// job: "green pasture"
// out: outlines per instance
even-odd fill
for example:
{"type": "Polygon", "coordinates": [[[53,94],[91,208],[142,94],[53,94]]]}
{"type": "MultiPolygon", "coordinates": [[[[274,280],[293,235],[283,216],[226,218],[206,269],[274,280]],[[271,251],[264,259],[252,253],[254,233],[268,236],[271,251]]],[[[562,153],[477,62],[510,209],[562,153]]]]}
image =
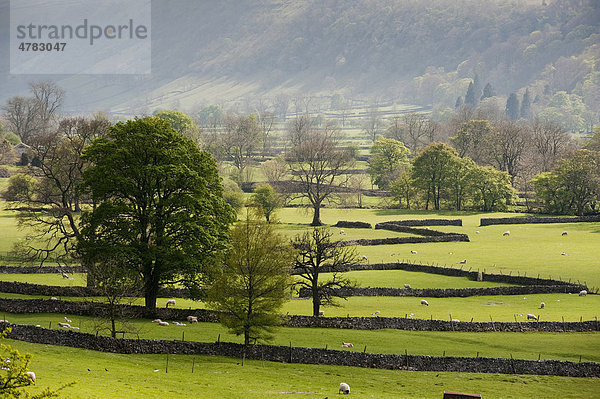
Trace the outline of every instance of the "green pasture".
{"type": "MultiPolygon", "coordinates": [[[[338,307],[324,307],[325,315],[329,317],[373,317],[377,310],[380,317],[406,317],[420,319],[450,320],[450,316],[461,321],[471,321],[486,322],[492,320],[496,322],[511,322],[516,321],[527,323],[526,315],[530,313],[539,316],[540,321],[565,321],[594,320],[600,317],[600,296],[594,295],[580,297],[576,294],[534,294],[536,295],[478,296],[459,298],[382,297],[350,297],[346,300],[338,299],[338,307]],[[421,299],[428,300],[429,306],[421,305],[421,299]],[[545,303],[545,309],[540,309],[541,301],[545,303]]],[[[301,299],[293,298],[286,302],[281,311],[284,314],[312,316],[312,303],[310,299],[301,299]]],[[[203,302],[177,298],[175,307],[183,309],[201,309],[205,307],[203,302]]],[[[0,297],[20,299],[48,299],[48,296],[1,293],[0,297]]],[[[103,302],[105,298],[99,297],[88,298],[82,297],[60,297],[59,299],[71,301],[88,301],[103,302]]],[[[158,298],[157,307],[165,307],[167,298],[158,298]]],[[[143,298],[132,299],[133,304],[143,306],[143,298]]]]}
{"type": "Polygon", "coordinates": [[[119,399],[195,397],[210,398],[310,398],[337,397],[339,382],[347,382],[351,388],[350,396],[360,398],[440,398],[444,390],[479,393],[486,398],[591,398],[597,395],[598,379],[539,376],[459,373],[397,371],[328,366],[272,363],[246,360],[242,368],[240,359],[213,356],[169,355],[169,365],[166,373],[166,355],[124,355],[98,352],[87,350],[21,342],[8,340],[10,344],[21,351],[34,354],[30,369],[36,372],[37,382],[31,392],[40,392],[45,386],[57,387],[67,382],[77,381],[76,385],[61,392],[60,398],[92,399],[107,398],[119,399]]]}
{"type": "MultiPolygon", "coordinates": [[[[364,330],[280,327],[277,331],[271,344],[289,347],[290,341],[293,346],[323,348],[338,350],[363,351],[386,354],[402,354],[406,350],[410,354],[421,355],[475,357],[477,356],[507,358],[511,357],[534,360],[538,358],[577,361],[582,357],[582,361],[600,362],[600,333],[558,333],[536,332],[519,333],[513,332],[466,332],[408,331],[391,329],[373,330],[364,330]],[[341,348],[341,341],[354,343],[354,348],[341,348]]],[[[184,320],[179,320],[187,326],[178,326],[172,323],[167,327],[159,326],[149,320],[126,320],[132,331],[138,332],[125,335],[129,338],[169,340],[182,340],[200,342],[228,342],[243,343],[243,338],[228,333],[226,329],[218,323],[205,323],[189,324],[184,320]]],[[[71,326],[80,328],[80,332],[96,333],[95,328],[99,323],[107,327],[107,321],[82,316],[59,314],[15,314],[7,313],[1,315],[13,323],[39,325],[43,327],[59,328],[57,322],[63,322],[66,316],[71,322],[71,326]]]]}
{"type": "MultiPolygon", "coordinates": [[[[344,276],[357,283],[359,287],[386,287],[403,288],[404,284],[408,284],[413,288],[479,288],[503,286],[507,286],[511,284],[483,281],[480,282],[468,279],[467,277],[456,277],[427,273],[406,271],[402,270],[376,270],[372,271],[356,271],[346,272],[344,276]]],[[[325,279],[330,274],[322,274],[325,279]]]]}
{"type": "Polygon", "coordinates": [[[16,282],[54,286],[86,286],[87,280],[86,274],[82,273],[69,273],[69,278],[67,279],[63,278],[61,273],[42,273],[20,274],[0,273],[0,281],[16,282]]]}

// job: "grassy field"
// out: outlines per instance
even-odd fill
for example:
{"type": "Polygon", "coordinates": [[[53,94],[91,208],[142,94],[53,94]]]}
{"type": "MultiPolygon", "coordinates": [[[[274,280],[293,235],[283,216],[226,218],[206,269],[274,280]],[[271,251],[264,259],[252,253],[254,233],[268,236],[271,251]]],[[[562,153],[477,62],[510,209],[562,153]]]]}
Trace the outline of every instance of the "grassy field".
{"type": "MultiPolygon", "coordinates": [[[[516,319],[520,322],[526,322],[526,314],[532,313],[540,317],[540,321],[575,321],[600,319],[600,296],[590,295],[583,297],[567,294],[537,294],[522,296],[518,295],[504,296],[478,296],[462,298],[425,298],[431,305],[425,306],[420,304],[421,297],[353,297],[338,301],[339,307],[324,307],[325,314],[329,317],[371,317],[376,311],[380,311],[380,317],[406,317],[426,319],[450,320],[450,316],[461,321],[490,321],[490,315],[495,322],[512,322],[516,319]],[[546,308],[540,309],[540,302],[545,302],[546,308]]],[[[282,314],[312,315],[312,304],[310,299],[293,299],[286,302],[282,310],[282,314]]],[[[205,305],[201,302],[177,298],[177,308],[186,309],[202,309],[205,305]]],[[[20,299],[48,299],[48,296],[1,293],[0,297],[20,299]]],[[[59,299],[71,301],[105,301],[102,297],[87,298],[83,297],[60,297],[59,299]]],[[[168,298],[159,298],[156,305],[164,308],[168,298]]],[[[132,303],[143,306],[143,299],[136,298],[132,303]]]]}
{"type": "MultiPolygon", "coordinates": [[[[32,365],[38,376],[38,388],[75,380],[80,382],[60,395],[67,398],[182,397],[194,396],[206,398],[323,397],[336,394],[341,380],[350,383],[353,397],[386,398],[438,398],[445,389],[480,393],[487,398],[535,397],[598,398],[598,380],[555,377],[385,371],[342,367],[292,365],[271,363],[249,362],[242,368],[238,359],[196,356],[196,373],[191,374],[192,356],[169,356],[169,374],[164,373],[164,356],[115,355],[75,349],[14,342],[15,347],[37,354],[32,365]]],[[[462,218],[463,226],[432,227],[443,231],[469,234],[471,242],[358,247],[357,251],[371,263],[401,261],[459,267],[459,260],[467,259],[466,269],[556,278],[585,282],[591,287],[600,287],[600,223],[479,226],[480,217],[513,216],[517,214],[485,214],[470,212],[431,212],[382,209],[327,209],[322,210],[322,220],[330,226],[340,220],[357,220],[373,223],[392,220],[421,218],[462,218]],[[501,235],[510,229],[510,237],[501,235]]],[[[423,332],[392,330],[368,331],[333,329],[282,328],[276,334],[273,344],[340,349],[341,341],[354,343],[354,350],[378,353],[404,353],[430,355],[508,357],[531,359],[553,359],[600,362],[600,333],[501,333],[423,332]]],[[[592,320],[599,316],[600,296],[581,297],[567,293],[456,298],[426,298],[431,306],[422,306],[418,297],[353,297],[340,302],[341,307],[325,308],[326,316],[371,316],[377,309],[383,317],[405,317],[447,320],[451,317],[464,321],[514,321],[526,322],[523,315],[534,313],[543,320],[567,321],[592,320]],[[540,302],[545,302],[545,309],[540,309],[540,302]]],[[[346,274],[361,286],[402,287],[406,282],[415,288],[449,288],[498,286],[503,284],[472,281],[468,279],[405,271],[359,271],[346,274]]],[[[242,342],[217,323],[200,323],[196,325],[160,327],[147,320],[132,320],[142,338],[180,340],[184,331],[186,340],[214,342],[220,334],[222,341],[242,342]]],[[[84,331],[93,331],[95,321],[91,318],[58,314],[9,314],[3,316],[12,322],[55,326],[65,315],[84,331]]],[[[312,214],[301,208],[286,208],[279,211],[277,230],[290,237],[309,229],[312,214]]],[[[54,285],[85,285],[85,275],[79,274],[67,280],[56,274],[0,275],[2,280],[54,285]]],[[[7,251],[26,234],[17,229],[14,212],[0,211],[0,251],[7,251]]],[[[343,240],[407,236],[396,232],[369,229],[334,229],[334,238],[343,240]]],[[[310,300],[293,299],[284,304],[283,313],[309,315],[313,312],[310,300]]],[[[177,299],[177,308],[203,308],[202,302],[177,299]]],[[[0,294],[7,298],[34,298],[16,294],[0,294]]],[[[157,305],[164,308],[167,298],[160,298],[157,305]]],[[[63,298],[77,300],[90,300],[85,298],[63,298]]]]}
{"type": "Polygon", "coordinates": [[[61,392],[60,398],[111,398],[116,399],[201,397],[206,399],[219,398],[312,398],[337,397],[337,390],[340,382],[347,382],[351,388],[351,397],[362,398],[440,398],[444,390],[478,393],[485,398],[597,398],[598,388],[598,379],[537,376],[460,373],[398,371],[312,365],[286,364],[265,362],[263,367],[261,361],[246,361],[242,367],[239,359],[208,356],[170,355],[166,374],[166,355],[120,355],[78,349],[11,341],[15,348],[35,354],[30,368],[36,372],[37,382],[31,392],[38,392],[45,386],[57,387],[66,382],[77,381],[76,385],[61,392]]]}
{"type": "MultiPolygon", "coordinates": [[[[366,350],[371,353],[402,354],[406,350],[411,354],[438,356],[442,355],[472,357],[478,356],[491,357],[510,357],[534,360],[538,358],[577,361],[582,357],[582,361],[591,361],[600,362],[600,333],[546,333],[530,332],[526,333],[494,332],[479,333],[465,332],[407,331],[390,329],[374,330],[359,330],[283,327],[278,330],[271,344],[285,346],[292,342],[293,346],[325,348],[342,350],[341,342],[352,342],[356,347],[343,350],[360,351],[366,350]]],[[[183,326],[172,325],[162,328],[149,320],[127,320],[130,327],[138,332],[140,338],[168,340],[180,340],[204,342],[216,342],[219,336],[222,342],[230,342],[243,343],[243,338],[228,333],[224,327],[217,323],[201,323],[183,326]]],[[[57,323],[62,321],[65,316],[71,321],[72,326],[80,328],[81,332],[95,333],[99,320],[83,316],[56,314],[41,314],[29,315],[5,313],[1,315],[13,323],[38,325],[45,327],[58,328],[57,323]]],[[[137,334],[128,334],[127,338],[137,338],[137,334]]]]}

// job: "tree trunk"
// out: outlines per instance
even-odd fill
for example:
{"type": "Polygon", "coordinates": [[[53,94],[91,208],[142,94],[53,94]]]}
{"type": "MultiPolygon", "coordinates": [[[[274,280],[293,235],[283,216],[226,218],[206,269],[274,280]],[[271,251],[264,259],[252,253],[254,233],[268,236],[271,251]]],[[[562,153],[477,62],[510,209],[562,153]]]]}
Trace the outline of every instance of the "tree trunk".
{"type": "Polygon", "coordinates": [[[249,346],[250,340],[250,332],[248,327],[245,327],[244,332],[244,344],[245,346],[249,346]]]}
{"type": "Polygon", "coordinates": [[[144,287],[145,307],[149,310],[156,310],[156,304],[158,293],[158,282],[151,280],[147,281],[144,287]]]}
{"type": "Polygon", "coordinates": [[[313,220],[311,224],[311,226],[322,226],[323,224],[320,219],[320,211],[321,205],[319,204],[315,204],[313,205],[314,211],[313,220]]]}
{"type": "Polygon", "coordinates": [[[313,300],[312,298],[313,304],[313,316],[318,317],[319,315],[320,308],[320,304],[318,288],[314,285],[312,288],[312,294],[313,300]]]}

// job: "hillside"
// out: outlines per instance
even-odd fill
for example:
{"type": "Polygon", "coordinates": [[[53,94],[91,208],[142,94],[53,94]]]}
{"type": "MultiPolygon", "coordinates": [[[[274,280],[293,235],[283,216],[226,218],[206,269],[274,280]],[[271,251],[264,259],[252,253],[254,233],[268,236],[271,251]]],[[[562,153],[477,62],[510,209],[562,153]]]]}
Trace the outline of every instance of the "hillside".
{"type": "MultiPolygon", "coordinates": [[[[320,2],[281,0],[226,0],[218,2],[200,2],[182,0],[176,2],[154,1],[152,11],[153,56],[151,76],[79,76],[51,75],[68,93],[66,109],[73,111],[92,111],[100,108],[123,112],[147,112],[159,107],[177,107],[188,109],[212,102],[225,102],[237,98],[303,92],[326,95],[339,91],[353,97],[384,98],[424,104],[441,101],[453,102],[458,95],[464,95],[464,78],[472,78],[476,72],[484,85],[488,81],[503,97],[528,85],[538,85],[551,94],[561,90],[583,94],[582,84],[587,80],[597,87],[600,53],[600,3],[594,0],[485,1],[477,0],[361,0],[353,2],[330,0],[320,2]]],[[[0,102],[23,91],[29,80],[49,77],[8,75],[8,60],[5,56],[0,64],[0,102]]],[[[3,53],[8,53],[8,0],[0,0],[0,39],[3,53]]],[[[597,113],[599,105],[597,98],[583,98],[588,106],[597,113]]]]}

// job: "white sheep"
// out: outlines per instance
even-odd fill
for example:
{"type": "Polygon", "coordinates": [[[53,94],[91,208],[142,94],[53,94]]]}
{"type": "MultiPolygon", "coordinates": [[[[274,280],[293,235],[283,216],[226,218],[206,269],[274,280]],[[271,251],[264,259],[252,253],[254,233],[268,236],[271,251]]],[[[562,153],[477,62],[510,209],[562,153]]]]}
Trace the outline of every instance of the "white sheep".
{"type": "Polygon", "coordinates": [[[504,232],[503,235],[504,236],[510,236],[510,230],[509,232],[508,230],[504,232]]]}
{"type": "Polygon", "coordinates": [[[29,371],[25,373],[27,378],[33,383],[37,382],[36,381],[36,377],[34,372],[33,371],[29,371]]]}
{"type": "Polygon", "coordinates": [[[48,299],[53,300],[59,300],[55,297],[51,297],[48,299]]]}
{"type": "Polygon", "coordinates": [[[62,272],[62,275],[63,279],[69,279],[69,276],[64,272],[62,272]]]}
{"type": "Polygon", "coordinates": [[[173,305],[173,306],[176,304],[176,300],[174,299],[170,299],[166,302],[166,306],[168,309],[169,305],[173,305]]]}
{"type": "Polygon", "coordinates": [[[173,324],[179,326],[186,326],[186,325],[185,323],[181,323],[176,321],[173,321],[173,324]]]}
{"type": "Polygon", "coordinates": [[[58,325],[60,327],[67,328],[71,328],[70,324],[68,323],[59,322],[58,325]]]}
{"type": "Polygon", "coordinates": [[[423,299],[420,301],[421,305],[424,305],[429,306],[429,304],[427,300],[423,299]]]}
{"type": "Polygon", "coordinates": [[[465,259],[458,262],[461,264],[466,264],[467,262],[467,260],[465,259]]]}
{"type": "Polygon", "coordinates": [[[540,307],[540,309],[544,309],[545,307],[545,303],[543,302],[541,302],[540,307]]]}
{"type": "Polygon", "coordinates": [[[479,232],[478,230],[474,233],[479,234],[480,234],[480,230],[479,232]]]}
{"type": "Polygon", "coordinates": [[[409,251],[412,253],[410,254],[417,254],[417,252],[418,251],[414,250],[409,251]]]}
{"type": "Polygon", "coordinates": [[[65,316],[64,319],[65,322],[67,323],[71,323],[72,321],[65,316]]]}
{"type": "Polygon", "coordinates": [[[155,323],[159,323],[163,320],[159,319],[155,319],[151,322],[155,323]]]}
{"type": "Polygon", "coordinates": [[[527,314],[527,320],[538,320],[536,316],[533,314],[527,314]]]}
{"type": "Polygon", "coordinates": [[[159,321],[158,324],[160,326],[169,326],[169,323],[164,321],[159,321]]]}
{"type": "Polygon", "coordinates": [[[563,256],[567,256],[567,254],[565,252],[561,252],[562,257],[563,256]]]}
{"type": "Polygon", "coordinates": [[[404,284],[404,288],[409,289],[411,288],[410,284],[404,284]]]}
{"type": "Polygon", "coordinates": [[[587,296],[588,293],[587,290],[583,290],[579,292],[579,296],[587,296]]]}
{"type": "Polygon", "coordinates": [[[351,343],[347,343],[343,341],[342,342],[342,347],[351,348],[355,346],[351,343]]]}
{"type": "Polygon", "coordinates": [[[567,236],[568,235],[567,231],[563,231],[561,235],[563,236],[567,236]]]}
{"type": "Polygon", "coordinates": [[[324,310],[319,310],[318,315],[319,316],[325,316],[325,314],[324,310]]]}
{"type": "Polygon", "coordinates": [[[458,319],[452,318],[451,321],[454,322],[460,322],[460,320],[458,319]]]}
{"type": "Polygon", "coordinates": [[[363,255],[362,258],[362,260],[367,261],[368,261],[368,260],[367,256],[363,255]]]}
{"type": "Polygon", "coordinates": [[[377,311],[376,309],[375,314],[380,314],[381,313],[378,309],[377,311]]]}
{"type": "Polygon", "coordinates": [[[350,388],[348,384],[343,382],[341,382],[339,387],[338,394],[341,393],[345,394],[349,394],[350,392],[350,388]]]}
{"type": "Polygon", "coordinates": [[[342,228],[339,232],[340,235],[344,235],[345,233],[345,232],[342,228]]]}
{"type": "Polygon", "coordinates": [[[191,316],[187,316],[187,321],[190,323],[198,323],[197,316],[195,316],[189,315],[191,316]]]}

